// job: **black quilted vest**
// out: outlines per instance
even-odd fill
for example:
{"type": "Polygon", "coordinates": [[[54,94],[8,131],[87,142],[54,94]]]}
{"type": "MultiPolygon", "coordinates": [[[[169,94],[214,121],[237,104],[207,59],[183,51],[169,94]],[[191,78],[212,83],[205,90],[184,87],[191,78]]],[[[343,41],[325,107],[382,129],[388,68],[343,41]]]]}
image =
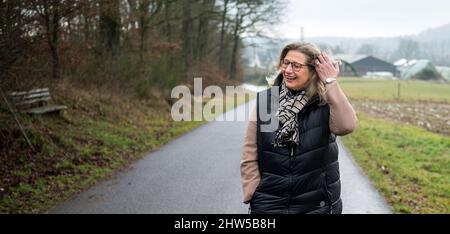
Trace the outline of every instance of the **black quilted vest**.
{"type": "MultiPolygon", "coordinates": [[[[291,147],[273,147],[274,132],[261,132],[261,124],[266,124],[260,119],[259,112],[260,104],[259,100],[265,96],[267,100],[268,113],[270,113],[271,94],[269,89],[258,93],[257,114],[258,112],[257,129],[258,163],[261,176],[261,180],[252,197],[250,204],[251,213],[281,214],[302,213],[342,213],[342,202],[340,198],[340,181],[338,159],[338,146],[336,142],[336,136],[329,131],[329,104],[319,106],[319,97],[315,96],[310,100],[298,115],[299,121],[300,145],[291,147]],[[264,92],[268,95],[260,95],[264,92]]],[[[282,80],[279,75],[274,86],[279,86],[282,80]]]]}

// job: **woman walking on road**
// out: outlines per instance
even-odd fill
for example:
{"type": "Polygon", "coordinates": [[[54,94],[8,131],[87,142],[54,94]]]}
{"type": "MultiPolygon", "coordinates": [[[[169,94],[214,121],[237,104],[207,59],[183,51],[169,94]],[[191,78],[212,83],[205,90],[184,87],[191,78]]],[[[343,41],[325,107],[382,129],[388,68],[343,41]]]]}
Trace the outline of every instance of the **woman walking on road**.
{"type": "Polygon", "coordinates": [[[257,100],[257,106],[252,113],[244,143],[243,156],[240,165],[244,196],[244,203],[249,204],[250,213],[267,213],[271,214],[288,213],[342,213],[342,207],[338,157],[338,146],[336,142],[336,137],[351,133],[357,127],[357,120],[354,110],[338,84],[339,62],[333,62],[327,54],[323,53],[314,45],[307,43],[294,43],[286,46],[281,53],[279,63],[280,72],[273,84],[278,89],[278,95],[271,95],[270,89],[258,93],[257,100]],[[267,132],[261,130],[261,126],[265,124],[259,113],[271,113],[275,111],[279,125],[277,130],[267,132]],[[279,97],[277,110],[271,110],[271,105],[262,104],[269,103],[279,97]]]}

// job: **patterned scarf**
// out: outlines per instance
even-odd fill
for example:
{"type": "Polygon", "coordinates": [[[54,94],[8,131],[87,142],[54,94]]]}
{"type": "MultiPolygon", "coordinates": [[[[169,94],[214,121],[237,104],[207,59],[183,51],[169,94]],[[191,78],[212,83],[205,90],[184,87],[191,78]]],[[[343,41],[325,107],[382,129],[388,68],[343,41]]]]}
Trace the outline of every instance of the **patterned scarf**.
{"type": "Polygon", "coordinates": [[[284,147],[289,146],[295,143],[295,144],[299,145],[299,125],[297,115],[306,104],[308,102],[308,98],[304,90],[294,94],[285,86],[285,82],[283,81],[281,86],[279,103],[279,107],[276,114],[282,126],[276,131],[274,141],[272,144],[276,147],[284,147]]]}

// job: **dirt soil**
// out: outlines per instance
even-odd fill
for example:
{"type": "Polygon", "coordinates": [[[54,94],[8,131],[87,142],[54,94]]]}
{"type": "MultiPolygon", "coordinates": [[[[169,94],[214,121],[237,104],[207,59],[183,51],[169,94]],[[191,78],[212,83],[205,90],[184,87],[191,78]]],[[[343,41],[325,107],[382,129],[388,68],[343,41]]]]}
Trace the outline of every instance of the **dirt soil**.
{"type": "Polygon", "coordinates": [[[415,102],[393,101],[356,100],[350,100],[350,101],[357,112],[361,111],[377,117],[388,119],[425,128],[426,129],[432,132],[438,133],[450,136],[450,103],[427,102],[423,101],[415,102]]]}

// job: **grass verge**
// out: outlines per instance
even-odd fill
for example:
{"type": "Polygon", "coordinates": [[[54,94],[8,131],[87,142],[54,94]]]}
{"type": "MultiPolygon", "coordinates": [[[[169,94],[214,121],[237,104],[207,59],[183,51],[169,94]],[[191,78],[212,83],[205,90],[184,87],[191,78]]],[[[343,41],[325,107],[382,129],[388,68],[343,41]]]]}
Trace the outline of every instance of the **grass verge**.
{"type": "MultiPolygon", "coordinates": [[[[150,101],[140,101],[124,96],[97,94],[72,87],[54,92],[57,103],[63,103],[69,107],[67,112],[63,117],[51,115],[37,116],[18,115],[36,151],[31,151],[28,147],[18,128],[7,110],[0,106],[0,119],[2,123],[0,130],[0,213],[44,213],[74,195],[90,187],[100,180],[108,178],[117,171],[125,168],[132,162],[159,148],[175,138],[207,122],[205,121],[193,121],[177,122],[173,121],[170,115],[170,106],[161,98],[156,97],[150,101]]],[[[233,107],[243,103],[249,99],[238,98],[233,107]]]]}
{"type": "Polygon", "coordinates": [[[348,96],[354,99],[388,100],[396,100],[412,102],[417,101],[428,101],[450,103],[450,83],[441,83],[428,81],[414,80],[396,80],[376,79],[354,78],[348,78],[344,77],[339,79],[340,85],[348,96]]]}
{"type": "Polygon", "coordinates": [[[450,137],[430,132],[422,128],[408,125],[384,119],[375,118],[362,112],[358,113],[359,125],[357,130],[351,134],[343,137],[343,142],[350,151],[355,159],[378,189],[388,201],[396,213],[450,213],[450,137]]]}

